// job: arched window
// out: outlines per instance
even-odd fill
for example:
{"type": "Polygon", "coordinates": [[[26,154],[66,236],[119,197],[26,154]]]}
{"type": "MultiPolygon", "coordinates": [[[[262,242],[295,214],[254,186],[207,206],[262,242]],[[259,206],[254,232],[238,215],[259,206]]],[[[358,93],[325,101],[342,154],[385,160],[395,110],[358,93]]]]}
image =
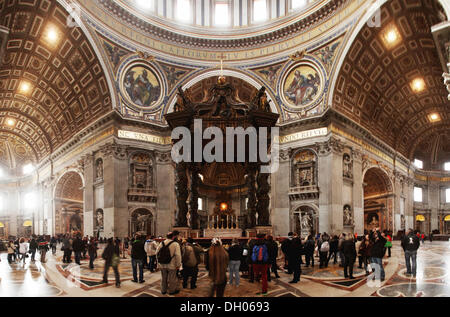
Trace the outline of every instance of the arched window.
{"type": "Polygon", "coordinates": [[[192,12],[193,8],[192,5],[191,0],[176,0],[175,7],[175,17],[178,21],[186,23],[192,23],[193,16],[192,12]]]}
{"type": "Polygon", "coordinates": [[[230,7],[228,1],[216,1],[214,9],[214,25],[217,26],[229,26],[230,24],[230,7]]]}
{"type": "Polygon", "coordinates": [[[253,22],[259,22],[264,21],[268,19],[268,5],[267,0],[253,0],[253,22]]]}

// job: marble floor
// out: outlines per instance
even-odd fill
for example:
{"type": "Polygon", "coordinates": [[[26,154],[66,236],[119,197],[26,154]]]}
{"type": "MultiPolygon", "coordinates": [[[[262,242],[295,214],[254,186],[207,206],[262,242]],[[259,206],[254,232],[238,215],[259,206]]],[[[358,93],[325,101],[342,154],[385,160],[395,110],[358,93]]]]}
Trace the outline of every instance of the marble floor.
{"type": "MultiPolygon", "coordinates": [[[[431,243],[427,241],[418,251],[418,269],[416,278],[405,276],[405,261],[399,242],[394,242],[392,257],[383,259],[386,275],[385,281],[379,284],[373,282],[355,265],[354,280],[344,279],[342,268],[331,263],[328,268],[319,269],[317,257],[314,268],[302,268],[301,282],[294,284],[288,283],[293,277],[280,271],[281,278],[270,281],[268,296],[275,297],[427,297],[450,296],[450,242],[435,242],[431,243]]],[[[115,288],[113,270],[109,274],[109,284],[102,283],[103,260],[96,260],[94,270],[88,269],[88,260],[82,260],[81,265],[62,263],[62,252],[58,251],[56,255],[48,254],[46,263],[41,264],[36,256],[37,261],[32,264],[29,257],[25,263],[8,263],[6,253],[0,253],[0,297],[53,297],[57,296],[68,297],[161,297],[160,288],[160,272],[151,273],[146,270],[143,284],[133,283],[130,259],[122,259],[120,266],[121,288],[115,288]]],[[[261,284],[257,282],[250,284],[246,278],[242,278],[240,287],[226,286],[225,297],[258,297],[257,293],[261,291],[261,284]]],[[[201,297],[208,296],[209,283],[207,271],[201,266],[196,290],[182,289],[176,297],[201,297]]]]}

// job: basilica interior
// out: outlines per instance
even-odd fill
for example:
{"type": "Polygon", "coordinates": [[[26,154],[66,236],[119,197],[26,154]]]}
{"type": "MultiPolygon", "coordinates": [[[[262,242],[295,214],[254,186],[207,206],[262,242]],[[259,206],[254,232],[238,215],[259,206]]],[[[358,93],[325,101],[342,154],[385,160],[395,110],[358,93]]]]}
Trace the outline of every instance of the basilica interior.
{"type": "MultiPolygon", "coordinates": [[[[272,296],[349,296],[389,296],[425,294],[450,296],[445,257],[449,257],[450,219],[450,1],[441,0],[0,0],[0,239],[67,234],[101,238],[128,237],[137,233],[162,237],[176,228],[185,237],[208,240],[213,237],[250,238],[265,232],[281,239],[291,231],[303,238],[312,233],[352,233],[360,235],[375,228],[390,232],[395,239],[411,228],[437,240],[423,250],[421,283],[407,289],[400,244],[393,245],[398,254],[387,261],[388,286],[375,292],[364,284],[364,274],[349,284],[334,270],[307,272],[307,283],[293,287],[280,280],[272,290],[272,296]],[[257,130],[258,145],[251,135],[236,134],[236,139],[249,141],[243,149],[228,140],[213,150],[228,159],[211,161],[195,155],[211,149],[211,129],[241,128],[257,130]],[[175,153],[178,128],[186,128],[192,138],[192,148],[175,153]],[[260,153],[271,153],[270,162],[276,165],[268,174],[261,171],[266,162],[260,153]],[[175,157],[191,153],[191,160],[179,161],[175,157]],[[198,132],[201,141],[194,143],[198,132]]],[[[46,266],[30,267],[29,273],[42,290],[40,295],[30,288],[24,296],[104,296],[105,285],[100,285],[98,274],[87,269],[77,278],[56,257],[46,266]],[[82,286],[74,289],[61,286],[66,278],[75,281],[82,286]]],[[[150,284],[142,288],[110,289],[111,296],[156,296],[157,277],[148,277],[150,284]]],[[[6,285],[12,270],[2,259],[0,296],[12,296],[20,291],[6,285]]],[[[237,296],[249,296],[243,288],[237,296]]]]}

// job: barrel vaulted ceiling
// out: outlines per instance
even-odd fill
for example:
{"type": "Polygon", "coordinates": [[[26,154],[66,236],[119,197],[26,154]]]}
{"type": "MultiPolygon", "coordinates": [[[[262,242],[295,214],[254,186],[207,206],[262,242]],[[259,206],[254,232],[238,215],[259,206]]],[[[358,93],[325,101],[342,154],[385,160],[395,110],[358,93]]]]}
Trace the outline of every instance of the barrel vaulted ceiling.
{"type": "MultiPolygon", "coordinates": [[[[371,27],[366,24],[361,30],[353,42],[345,58],[337,78],[333,104],[336,109],[361,125],[405,156],[411,159],[418,144],[423,140],[450,130],[450,105],[447,99],[448,94],[442,81],[442,69],[430,28],[440,22],[439,17],[442,17],[442,11],[436,0],[391,0],[381,7],[381,27],[371,27]],[[423,79],[425,86],[422,92],[413,91],[412,84],[416,78],[423,79]],[[394,42],[387,42],[388,35],[393,29],[395,33],[394,42]],[[431,122],[430,114],[437,114],[441,121],[431,122]]],[[[441,144],[444,148],[449,145],[441,144]]]]}
{"type": "Polygon", "coordinates": [[[0,153],[9,153],[13,155],[20,151],[23,161],[38,162],[67,141],[76,133],[112,109],[110,93],[105,75],[93,48],[80,27],[71,27],[67,23],[68,12],[56,1],[44,0],[0,0],[0,25],[10,29],[5,41],[5,54],[1,56],[0,73],[0,153]],[[10,148],[21,149],[11,151],[10,148]]]}

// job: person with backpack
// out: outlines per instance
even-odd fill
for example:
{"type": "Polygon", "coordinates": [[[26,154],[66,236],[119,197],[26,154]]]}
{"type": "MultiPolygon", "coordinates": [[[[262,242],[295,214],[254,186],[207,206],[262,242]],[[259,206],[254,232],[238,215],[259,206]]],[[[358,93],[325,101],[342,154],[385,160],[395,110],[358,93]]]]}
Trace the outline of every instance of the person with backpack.
{"type": "Polygon", "coordinates": [[[254,269],[254,273],[256,277],[261,275],[262,285],[262,292],[257,294],[267,295],[268,282],[267,281],[267,272],[269,260],[269,256],[267,247],[265,239],[265,234],[258,234],[257,239],[252,251],[252,260],[254,269]]]}
{"type": "Polygon", "coordinates": [[[120,250],[119,245],[115,244],[113,238],[109,238],[107,241],[107,245],[103,252],[102,257],[105,261],[104,271],[103,278],[103,283],[108,283],[108,277],[107,277],[110,266],[113,268],[115,275],[115,284],[118,289],[120,286],[120,277],[118,267],[120,260],[120,250]]]}
{"type": "Polygon", "coordinates": [[[238,239],[235,238],[232,240],[232,244],[228,250],[229,256],[229,262],[228,264],[230,281],[229,282],[230,285],[233,285],[233,279],[235,282],[235,286],[239,288],[240,280],[240,276],[239,272],[243,250],[239,243],[238,239]]]}
{"type": "Polygon", "coordinates": [[[131,259],[133,274],[133,278],[132,282],[139,283],[145,283],[143,269],[144,264],[144,260],[146,257],[146,253],[144,247],[144,241],[145,237],[144,236],[136,235],[136,239],[132,242],[131,247],[132,245],[131,254],[131,259]],[[138,281],[137,270],[139,267],[139,279],[138,281]]]}
{"type": "Polygon", "coordinates": [[[177,237],[178,239],[179,232],[175,230],[167,234],[167,239],[160,243],[156,252],[157,256],[158,263],[161,270],[161,292],[163,295],[169,292],[169,295],[174,295],[180,292],[178,280],[177,275],[177,271],[181,266],[181,252],[179,243],[176,242],[177,237]]]}
{"type": "Polygon", "coordinates": [[[293,280],[288,283],[296,283],[300,281],[301,269],[301,263],[302,245],[301,241],[297,234],[298,233],[293,233],[291,237],[293,237],[288,245],[289,248],[287,249],[288,263],[289,269],[293,274],[293,280]]]}
{"type": "Polygon", "coordinates": [[[187,284],[189,277],[191,278],[190,285],[191,289],[196,289],[196,284],[198,273],[198,265],[200,262],[200,255],[203,250],[199,245],[195,244],[193,238],[189,237],[185,243],[183,244],[181,252],[182,256],[182,262],[183,268],[182,272],[183,284],[183,288],[187,288],[187,284]]]}
{"type": "Polygon", "coordinates": [[[156,268],[156,252],[158,245],[158,244],[155,240],[155,236],[151,236],[145,243],[144,248],[146,252],[148,259],[148,268],[150,272],[154,272],[156,268]]]}
{"type": "Polygon", "coordinates": [[[330,249],[329,238],[329,236],[324,232],[318,242],[319,260],[319,268],[328,267],[328,261],[327,263],[328,257],[328,253],[330,249]]]}
{"type": "Polygon", "coordinates": [[[420,242],[418,237],[414,233],[412,229],[409,229],[408,234],[402,239],[401,245],[404,251],[405,255],[405,259],[407,271],[406,271],[405,275],[410,276],[416,277],[417,259],[417,251],[420,246],[420,242]]]}

